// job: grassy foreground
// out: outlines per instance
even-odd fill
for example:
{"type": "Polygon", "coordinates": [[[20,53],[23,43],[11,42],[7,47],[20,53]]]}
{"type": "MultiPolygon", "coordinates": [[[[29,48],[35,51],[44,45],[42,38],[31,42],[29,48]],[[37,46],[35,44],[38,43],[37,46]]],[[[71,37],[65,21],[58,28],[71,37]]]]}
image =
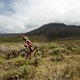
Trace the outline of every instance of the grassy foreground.
{"type": "Polygon", "coordinates": [[[76,41],[69,41],[47,42],[43,43],[45,42],[33,43],[38,46],[38,48],[42,49],[44,51],[45,55],[44,59],[38,60],[34,57],[33,58],[33,54],[30,60],[29,59],[25,59],[21,57],[16,57],[16,55],[15,55],[17,51],[18,51],[24,47],[22,43],[0,43],[0,80],[80,80],[80,40],[76,41]]]}

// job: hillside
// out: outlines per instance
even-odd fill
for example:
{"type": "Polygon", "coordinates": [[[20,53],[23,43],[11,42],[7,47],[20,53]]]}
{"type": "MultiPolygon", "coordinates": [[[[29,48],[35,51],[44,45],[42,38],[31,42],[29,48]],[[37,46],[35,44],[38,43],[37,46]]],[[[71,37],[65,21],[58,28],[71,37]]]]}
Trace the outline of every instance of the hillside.
{"type": "Polygon", "coordinates": [[[8,37],[17,36],[21,35],[21,33],[2,33],[1,32],[0,37],[8,37]]]}
{"type": "MultiPolygon", "coordinates": [[[[36,52],[37,57],[34,56],[34,54],[31,54],[31,59],[25,59],[26,56],[23,56],[24,53],[22,53],[22,57],[20,54],[19,56],[15,54],[19,51],[19,50],[24,49],[23,46],[23,44],[19,43],[1,43],[0,46],[0,80],[80,80],[80,42],[75,44],[74,41],[70,42],[68,41],[63,43],[56,41],[58,42],[48,42],[50,43],[44,42],[46,43],[40,42],[35,42],[34,45],[35,45],[44,52],[45,57],[44,57],[40,59],[40,52],[38,55],[36,52]]],[[[75,42],[77,42],[76,40],[75,42]]]]}
{"type": "Polygon", "coordinates": [[[6,33],[4,34],[0,34],[0,42],[21,42],[22,40],[21,35],[23,34],[19,34],[13,33],[14,34],[10,33],[6,33]]]}
{"type": "Polygon", "coordinates": [[[30,32],[26,33],[26,35],[33,36],[38,36],[36,37],[40,36],[43,36],[50,40],[56,39],[69,38],[79,38],[80,36],[80,26],[72,25],[67,25],[60,23],[52,23],[44,25],[37,29],[30,32]]]}

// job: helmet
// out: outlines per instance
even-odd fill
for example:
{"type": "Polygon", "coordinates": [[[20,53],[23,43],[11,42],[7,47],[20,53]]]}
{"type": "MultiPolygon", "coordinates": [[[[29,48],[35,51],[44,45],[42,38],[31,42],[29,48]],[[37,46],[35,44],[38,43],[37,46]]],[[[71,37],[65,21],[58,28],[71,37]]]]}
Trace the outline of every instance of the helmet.
{"type": "Polygon", "coordinates": [[[24,35],[23,40],[28,41],[29,39],[25,36],[24,35]]]}

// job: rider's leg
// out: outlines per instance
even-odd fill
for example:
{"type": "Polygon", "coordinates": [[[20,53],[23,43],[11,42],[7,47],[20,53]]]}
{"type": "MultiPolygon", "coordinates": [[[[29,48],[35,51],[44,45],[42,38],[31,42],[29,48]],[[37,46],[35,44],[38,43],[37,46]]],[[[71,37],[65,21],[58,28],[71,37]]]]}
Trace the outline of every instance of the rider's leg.
{"type": "Polygon", "coordinates": [[[33,51],[31,47],[29,47],[29,59],[31,59],[31,55],[32,51],[33,51]]]}
{"type": "Polygon", "coordinates": [[[36,45],[32,50],[34,51],[37,47],[36,45]]]}

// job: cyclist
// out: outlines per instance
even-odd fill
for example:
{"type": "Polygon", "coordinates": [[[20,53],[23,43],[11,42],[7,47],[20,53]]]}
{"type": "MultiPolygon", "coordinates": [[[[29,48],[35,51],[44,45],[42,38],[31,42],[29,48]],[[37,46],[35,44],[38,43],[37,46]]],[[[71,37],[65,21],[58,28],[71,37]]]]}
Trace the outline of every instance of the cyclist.
{"type": "Polygon", "coordinates": [[[33,50],[32,46],[32,42],[29,40],[27,36],[25,36],[23,37],[23,41],[25,41],[25,43],[24,44],[27,49],[28,47],[29,52],[32,52],[33,50]]]}
{"type": "Polygon", "coordinates": [[[23,41],[25,41],[25,43],[24,44],[27,49],[28,49],[29,53],[29,59],[31,59],[31,54],[37,47],[36,45],[33,49],[33,43],[29,40],[27,36],[23,36],[23,41]]]}

